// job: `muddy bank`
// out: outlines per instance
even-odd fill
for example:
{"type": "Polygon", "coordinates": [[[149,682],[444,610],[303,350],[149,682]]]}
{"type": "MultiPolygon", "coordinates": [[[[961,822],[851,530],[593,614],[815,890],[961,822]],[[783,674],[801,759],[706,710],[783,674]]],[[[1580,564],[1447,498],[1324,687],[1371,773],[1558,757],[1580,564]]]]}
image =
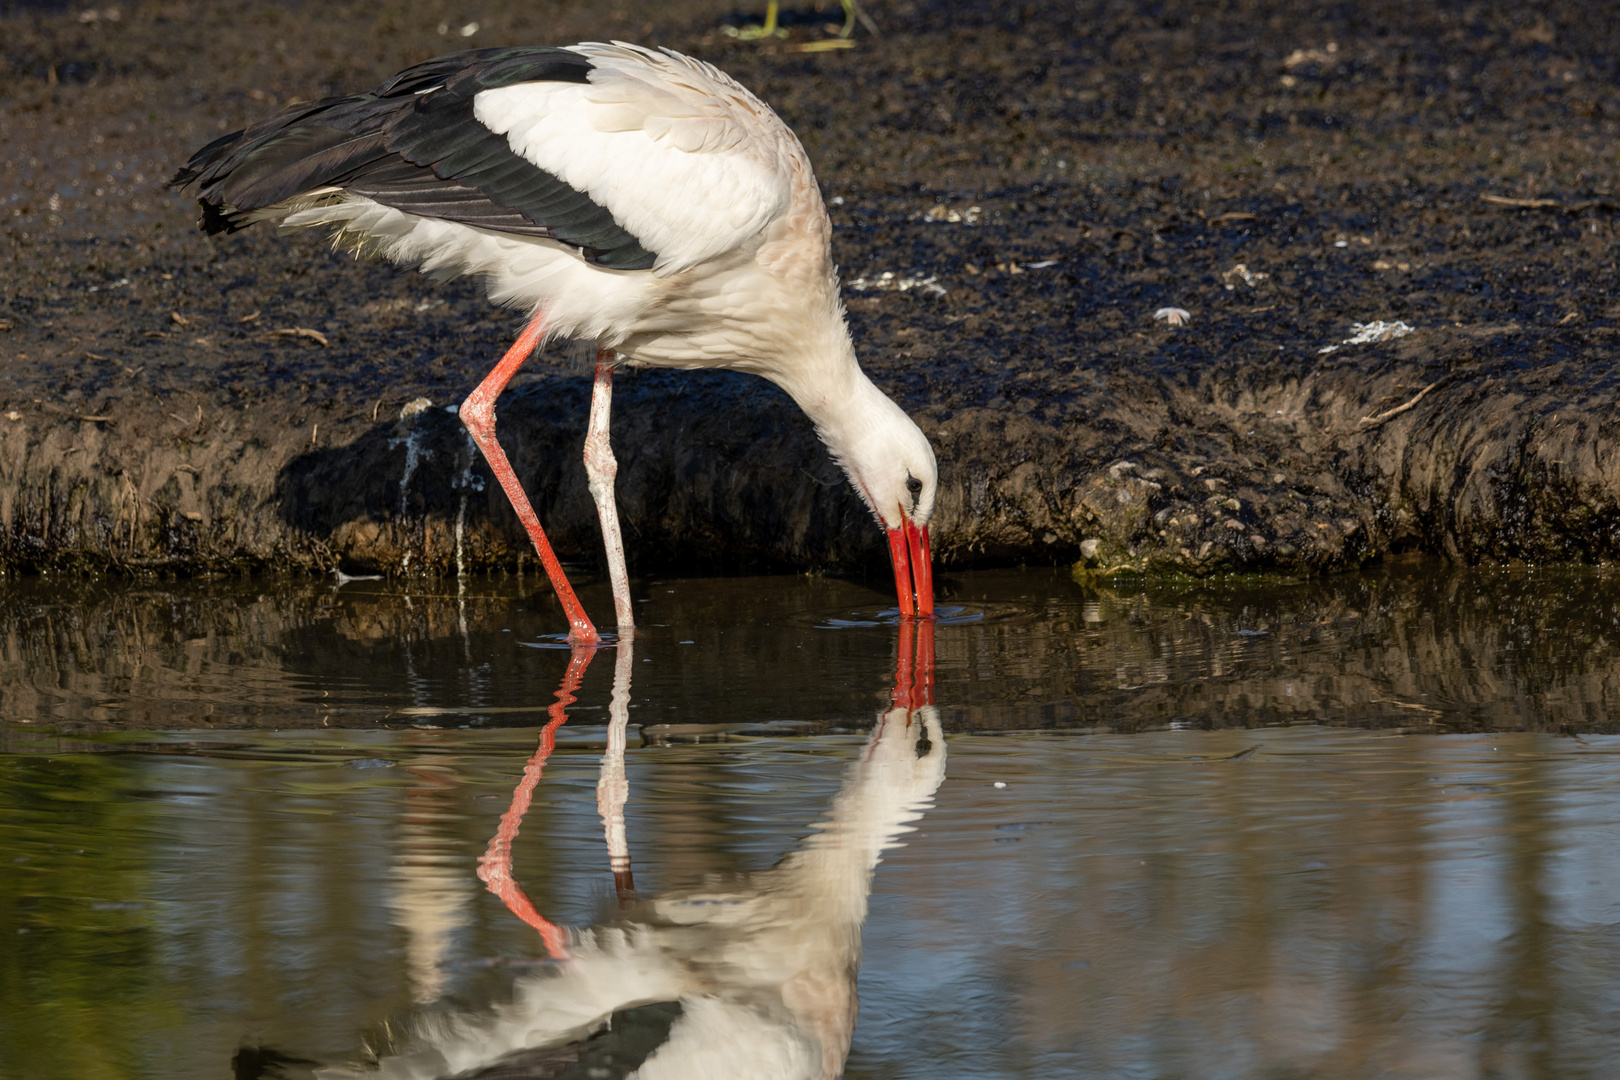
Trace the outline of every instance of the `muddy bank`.
{"type": "MultiPolygon", "coordinates": [[[[814,19],[795,20],[789,42],[746,46],[718,32],[729,11],[700,4],[536,12],[490,4],[467,40],[437,12],[334,6],[319,20],[276,6],[238,17],[180,3],[2,15],[11,78],[0,95],[0,228],[5,234],[0,330],[0,564],[10,568],[455,570],[514,565],[526,551],[512,515],[450,413],[519,327],[476,291],[333,255],[317,237],[253,234],[207,242],[191,230],[192,207],[159,184],[192,147],[291,98],[365,87],[406,63],[459,46],[626,36],[682,48],[721,64],[770,100],[804,138],[833,207],[837,255],[861,360],[934,439],[943,469],[935,548],[949,566],[1014,560],[1184,571],[1349,568],[1390,552],[1427,551],[1462,560],[1604,561],[1620,555],[1615,237],[1616,30],[1599,5],[1573,5],[1530,27],[1510,4],[1301,14],[1282,4],[1172,9],[1103,4],[1002,16],[976,5],[897,5],[877,13],[885,33],[845,52],[791,52],[826,33],[814,19]],[[1162,307],[1187,310],[1186,326],[1153,318],[1162,307]]],[[[622,380],[613,427],[632,567],[856,569],[884,560],[877,532],[788,400],[744,376],[637,373],[622,380]]],[[[539,357],[502,403],[502,435],[565,559],[592,564],[600,547],[578,457],[588,386],[575,362],[539,357]]]]}

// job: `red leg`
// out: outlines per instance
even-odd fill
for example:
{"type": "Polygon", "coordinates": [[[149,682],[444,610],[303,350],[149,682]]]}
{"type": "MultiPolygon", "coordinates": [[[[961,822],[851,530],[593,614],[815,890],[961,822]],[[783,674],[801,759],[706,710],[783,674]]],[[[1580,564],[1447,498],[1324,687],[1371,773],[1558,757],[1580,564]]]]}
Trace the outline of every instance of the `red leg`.
{"type": "Polygon", "coordinates": [[[555,555],[533,509],[496,436],[494,405],[501,392],[544,335],[544,316],[542,312],[536,316],[492,371],[460,406],[460,417],[482,452],[530,537],[571,625],[569,640],[577,646],[594,646],[601,641],[593,625],[584,612],[555,555]]]}
{"type": "Polygon", "coordinates": [[[538,931],[551,957],[560,961],[569,957],[564,930],[539,913],[512,876],[512,846],[546,762],[554,748],[556,731],[566,720],[565,707],[576,700],[574,695],[594,654],[590,649],[574,649],[555,702],[548,710],[550,720],[541,732],[538,748],[525,767],[523,778],[515,789],[511,803],[479,864],[478,875],[488,888],[520,919],[538,931]]]}

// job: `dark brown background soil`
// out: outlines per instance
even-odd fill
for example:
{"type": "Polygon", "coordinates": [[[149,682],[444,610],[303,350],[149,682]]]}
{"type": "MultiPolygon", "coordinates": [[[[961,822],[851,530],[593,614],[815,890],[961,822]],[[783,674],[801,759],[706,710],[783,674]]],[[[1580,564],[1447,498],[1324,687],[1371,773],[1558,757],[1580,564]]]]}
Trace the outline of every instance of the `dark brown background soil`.
{"type": "MultiPolygon", "coordinates": [[[[510,565],[524,549],[509,509],[444,407],[398,419],[405,402],[459,403],[521,325],[466,282],[449,285],[333,253],[320,237],[257,230],[211,242],[193,231],[194,205],[161,185],[194,147],[294,99],[364,89],[405,65],[457,47],[617,38],[667,45],[716,62],[773,104],[804,141],[833,206],[835,254],[848,280],[934,276],[947,293],[846,290],[861,360],[933,437],[944,473],[935,547],[948,565],[1023,559],[1193,571],[1354,566],[1392,551],[1428,550],[1464,560],[1604,561],[1620,556],[1620,468],[1616,464],[1616,136],[1620,131],[1620,21],[1606,4],[1564,5],[1534,16],[1523,4],[869,4],[882,31],[847,51],[797,52],[841,12],[789,11],[790,41],[744,44],[720,30],[758,15],[707,3],[562,5],[492,0],[458,9],[407,3],[221,5],[180,1],[0,11],[0,564],[13,569],[447,568],[510,565]],[[1321,352],[1376,319],[1414,327],[1400,339],[1321,352]],[[1151,317],[1166,305],[1192,313],[1179,330],[1151,317]]],[[[881,539],[791,403],[762,381],[726,374],[632,374],[622,380],[614,422],[633,568],[857,568],[882,561],[881,539]]],[[[502,407],[502,433],[565,557],[591,563],[600,547],[578,457],[589,385],[567,351],[534,361],[502,407]]]]}

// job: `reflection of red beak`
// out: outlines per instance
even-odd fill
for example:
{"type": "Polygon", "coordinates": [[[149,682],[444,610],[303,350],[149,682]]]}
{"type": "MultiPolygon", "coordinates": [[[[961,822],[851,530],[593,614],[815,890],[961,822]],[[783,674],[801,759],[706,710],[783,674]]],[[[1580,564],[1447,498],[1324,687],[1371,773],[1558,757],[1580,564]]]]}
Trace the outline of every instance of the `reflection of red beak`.
{"type": "Polygon", "coordinates": [[[901,527],[887,530],[890,544],[895,577],[899,610],[903,617],[932,618],[934,614],[931,558],[928,528],[916,526],[909,518],[902,517],[901,527]]]}
{"type": "Polygon", "coordinates": [[[898,658],[894,688],[891,693],[892,707],[904,708],[909,711],[919,706],[934,704],[935,624],[927,620],[902,620],[899,627],[898,658]]]}

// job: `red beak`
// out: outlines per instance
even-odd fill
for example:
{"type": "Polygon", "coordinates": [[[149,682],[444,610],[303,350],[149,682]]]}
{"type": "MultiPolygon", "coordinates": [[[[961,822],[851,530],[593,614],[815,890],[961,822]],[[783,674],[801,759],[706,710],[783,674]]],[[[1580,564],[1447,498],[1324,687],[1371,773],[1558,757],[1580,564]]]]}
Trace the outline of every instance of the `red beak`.
{"type": "Polygon", "coordinates": [[[934,614],[931,557],[928,529],[903,518],[901,527],[887,530],[890,544],[895,577],[899,610],[903,617],[931,619],[934,614]]]}

